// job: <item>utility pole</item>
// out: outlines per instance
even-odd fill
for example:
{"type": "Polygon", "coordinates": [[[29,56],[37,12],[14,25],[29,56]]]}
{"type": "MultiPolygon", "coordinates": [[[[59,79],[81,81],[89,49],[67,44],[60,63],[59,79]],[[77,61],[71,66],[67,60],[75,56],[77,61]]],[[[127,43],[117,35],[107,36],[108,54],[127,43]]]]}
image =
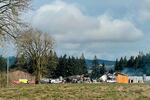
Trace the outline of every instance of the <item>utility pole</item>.
{"type": "Polygon", "coordinates": [[[7,88],[9,84],[9,56],[7,56],[7,88]]]}

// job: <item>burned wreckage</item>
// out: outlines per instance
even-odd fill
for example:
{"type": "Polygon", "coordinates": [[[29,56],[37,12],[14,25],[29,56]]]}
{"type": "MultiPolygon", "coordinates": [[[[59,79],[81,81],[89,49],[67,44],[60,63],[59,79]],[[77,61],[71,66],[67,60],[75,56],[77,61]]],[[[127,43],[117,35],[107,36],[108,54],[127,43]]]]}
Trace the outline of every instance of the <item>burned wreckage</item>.
{"type": "Polygon", "coordinates": [[[107,73],[103,75],[99,78],[95,80],[90,78],[89,76],[79,75],[70,76],[66,77],[62,78],[64,77],[60,77],[56,79],[52,79],[46,78],[41,79],[41,83],[146,83],[150,82],[150,76],[142,75],[144,76],[129,76],[126,74],[120,72],[116,72],[112,74],[111,73],[107,73]]]}
{"type": "Polygon", "coordinates": [[[128,76],[127,74],[119,73],[121,72],[117,72],[113,74],[108,73],[106,74],[105,74],[99,78],[101,82],[116,83],[150,83],[150,76],[146,76],[145,74],[142,76],[128,76]]]}
{"type": "Polygon", "coordinates": [[[41,83],[84,83],[82,82],[86,83],[90,83],[91,82],[90,77],[87,77],[83,75],[73,75],[75,76],[70,76],[66,77],[62,78],[64,77],[60,77],[56,79],[43,78],[41,79],[41,83]]]}

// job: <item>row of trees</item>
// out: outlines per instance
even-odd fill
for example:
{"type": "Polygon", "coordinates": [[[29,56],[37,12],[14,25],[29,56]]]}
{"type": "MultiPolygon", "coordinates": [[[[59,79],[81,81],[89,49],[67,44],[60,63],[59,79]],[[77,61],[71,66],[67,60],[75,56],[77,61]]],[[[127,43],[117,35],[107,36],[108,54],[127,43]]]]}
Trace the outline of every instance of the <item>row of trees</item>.
{"type": "Polygon", "coordinates": [[[56,68],[55,73],[55,77],[63,76],[64,77],[75,75],[82,75],[82,74],[86,75],[88,70],[86,69],[88,69],[86,63],[85,59],[83,53],[82,56],[80,58],[72,56],[71,58],[70,55],[67,59],[67,55],[62,56],[58,59],[58,63],[59,62],[57,67],[56,68]]]}
{"type": "MultiPolygon", "coordinates": [[[[69,57],[65,54],[64,56],[58,57],[56,53],[51,50],[50,53],[50,55],[48,57],[48,63],[44,65],[42,69],[40,70],[42,78],[43,77],[49,77],[58,78],[59,76],[68,77],[66,76],[78,75],[87,74],[87,68],[84,56],[82,53],[82,56],[80,58],[76,57],[76,59],[73,55],[72,58],[70,55],[69,57]]],[[[33,64],[33,61],[31,59],[25,60],[20,57],[21,58],[17,58],[15,62],[11,67],[11,69],[13,69],[17,70],[17,69],[21,70],[26,71],[32,74],[35,74],[35,69],[33,68],[35,68],[33,64]]]]}
{"type": "MultiPolygon", "coordinates": [[[[115,67],[115,71],[122,71],[126,69],[131,69],[129,70],[125,73],[128,73],[130,71],[131,72],[131,70],[134,71],[137,71],[136,75],[137,74],[138,75],[140,73],[150,75],[150,53],[144,54],[140,52],[138,56],[134,57],[135,56],[131,56],[127,61],[127,58],[126,57],[122,58],[122,56],[120,60],[116,60],[115,67]]],[[[132,72],[132,74],[133,73],[135,72],[132,72]]]]}
{"type": "MultiPolygon", "coordinates": [[[[88,69],[89,69],[86,64],[86,60],[83,53],[81,56],[81,57],[68,56],[65,54],[64,56],[58,57],[56,53],[51,50],[48,59],[48,63],[44,65],[40,71],[41,75],[41,77],[46,77],[51,78],[49,77],[58,78],[59,76],[68,77],[66,76],[79,75],[85,75],[90,76],[95,79],[98,78],[105,73],[106,73],[105,65],[103,64],[99,64],[97,57],[95,56],[92,62],[91,69],[92,70],[91,74],[88,73],[88,69]]],[[[33,63],[32,59],[27,59],[29,60],[24,59],[22,56],[18,57],[11,60],[15,60],[14,61],[13,65],[12,63],[10,69],[13,70],[20,70],[28,72],[34,75],[36,75],[36,72],[35,67],[33,63]]],[[[1,66],[0,68],[1,72],[6,72],[6,59],[1,56],[0,58],[0,62],[1,66]]]]}
{"type": "MultiPolygon", "coordinates": [[[[91,68],[92,72],[89,74],[88,72],[89,68],[87,67],[86,60],[83,53],[81,56],[81,57],[68,56],[65,54],[64,56],[58,57],[56,53],[57,52],[50,51],[50,54],[48,58],[48,62],[41,70],[42,77],[55,78],[57,78],[61,76],[64,77],[66,77],[74,75],[85,75],[90,76],[90,77],[95,79],[100,77],[101,76],[105,73],[106,73],[105,65],[103,64],[99,64],[97,57],[95,56],[92,62],[91,68]]],[[[17,69],[21,70],[26,71],[32,74],[35,74],[35,71],[32,60],[27,60],[23,61],[22,57],[18,58],[17,59],[13,65],[12,64],[11,69],[13,69],[17,70],[17,69]]]]}
{"type": "Polygon", "coordinates": [[[95,56],[92,62],[92,69],[91,78],[95,79],[100,77],[101,76],[106,73],[106,70],[104,62],[103,64],[99,64],[97,57],[95,56]]]}

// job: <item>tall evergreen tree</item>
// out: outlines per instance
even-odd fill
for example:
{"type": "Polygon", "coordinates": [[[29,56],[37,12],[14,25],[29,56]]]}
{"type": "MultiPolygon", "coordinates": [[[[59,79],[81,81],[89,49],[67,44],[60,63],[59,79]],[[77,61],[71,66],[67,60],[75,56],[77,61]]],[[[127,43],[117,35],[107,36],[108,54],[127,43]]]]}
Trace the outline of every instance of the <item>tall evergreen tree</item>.
{"type": "Polygon", "coordinates": [[[114,70],[115,68],[115,71],[119,71],[119,63],[118,59],[116,59],[115,66],[114,70]]]}
{"type": "Polygon", "coordinates": [[[100,70],[99,66],[100,68],[99,63],[97,57],[95,56],[92,62],[92,69],[91,78],[94,78],[95,79],[99,77],[100,76],[100,72],[99,68],[100,70]]]}
{"type": "Polygon", "coordinates": [[[83,52],[80,59],[81,64],[82,74],[86,75],[87,73],[87,67],[85,59],[83,52]]]}
{"type": "Polygon", "coordinates": [[[139,62],[140,64],[139,60],[140,60],[137,56],[134,60],[133,68],[136,69],[140,68],[139,67],[139,62]]]}
{"type": "Polygon", "coordinates": [[[134,64],[134,56],[131,56],[129,60],[128,61],[128,66],[129,68],[133,68],[134,64]]]}
{"type": "Polygon", "coordinates": [[[5,58],[1,56],[0,57],[0,72],[6,71],[7,62],[5,58]]]}
{"type": "Polygon", "coordinates": [[[124,65],[124,61],[122,57],[121,58],[119,62],[119,71],[121,71],[122,70],[124,66],[122,65],[124,65]]]}
{"type": "Polygon", "coordinates": [[[126,55],[123,60],[123,68],[126,67],[127,67],[127,60],[126,55]]]}
{"type": "Polygon", "coordinates": [[[106,72],[105,64],[103,63],[100,67],[100,76],[104,75],[106,72]]]}
{"type": "Polygon", "coordinates": [[[56,77],[55,72],[56,68],[58,65],[58,58],[56,52],[53,52],[51,49],[50,54],[48,59],[49,59],[46,70],[45,75],[47,77],[56,77]]]}
{"type": "Polygon", "coordinates": [[[62,55],[59,59],[59,63],[56,69],[56,76],[59,77],[59,76],[66,77],[67,75],[67,70],[68,72],[67,65],[67,61],[68,61],[66,57],[67,57],[66,53],[62,58],[62,55]]]}
{"type": "Polygon", "coordinates": [[[72,76],[74,73],[73,68],[74,70],[73,66],[74,68],[73,64],[73,60],[69,55],[69,58],[67,59],[66,72],[66,76],[72,76]]]}

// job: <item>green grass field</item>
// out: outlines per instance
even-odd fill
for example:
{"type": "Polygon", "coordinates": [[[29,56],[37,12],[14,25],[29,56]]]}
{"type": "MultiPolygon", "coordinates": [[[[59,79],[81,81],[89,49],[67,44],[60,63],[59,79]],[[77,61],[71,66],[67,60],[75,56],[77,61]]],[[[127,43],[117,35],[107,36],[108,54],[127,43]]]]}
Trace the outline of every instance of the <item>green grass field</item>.
{"type": "Polygon", "coordinates": [[[150,100],[150,84],[50,84],[46,85],[40,84],[42,85],[21,85],[16,87],[6,88],[1,88],[0,91],[0,100],[150,100]]]}

